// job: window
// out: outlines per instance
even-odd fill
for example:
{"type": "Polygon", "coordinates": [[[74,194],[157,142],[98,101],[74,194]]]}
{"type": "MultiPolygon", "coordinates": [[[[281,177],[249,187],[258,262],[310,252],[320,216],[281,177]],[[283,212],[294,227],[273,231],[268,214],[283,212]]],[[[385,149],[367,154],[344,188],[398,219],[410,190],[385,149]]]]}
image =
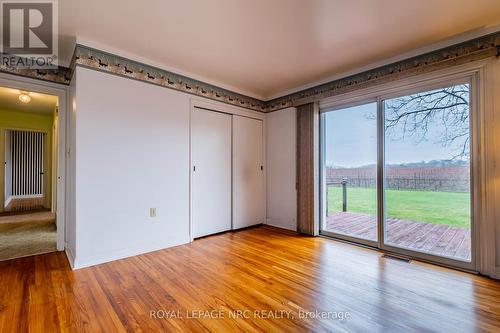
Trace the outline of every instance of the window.
{"type": "Polygon", "coordinates": [[[325,185],[326,213],[323,230],[330,232],[363,239],[375,242],[377,241],[377,120],[377,104],[372,102],[367,104],[335,110],[325,114],[325,185]]]}
{"type": "Polygon", "coordinates": [[[467,261],[471,261],[471,211],[470,188],[470,157],[469,84],[460,84],[389,99],[383,101],[385,138],[384,190],[385,206],[385,243],[392,246],[467,261]]]}
{"type": "Polygon", "coordinates": [[[472,159],[471,142],[470,94],[471,86],[468,79],[426,89],[419,87],[399,93],[392,91],[390,96],[386,98],[382,94],[364,103],[359,99],[353,104],[321,110],[321,129],[322,215],[321,234],[357,242],[415,257],[427,259],[466,268],[473,266],[471,182],[472,159]]]}

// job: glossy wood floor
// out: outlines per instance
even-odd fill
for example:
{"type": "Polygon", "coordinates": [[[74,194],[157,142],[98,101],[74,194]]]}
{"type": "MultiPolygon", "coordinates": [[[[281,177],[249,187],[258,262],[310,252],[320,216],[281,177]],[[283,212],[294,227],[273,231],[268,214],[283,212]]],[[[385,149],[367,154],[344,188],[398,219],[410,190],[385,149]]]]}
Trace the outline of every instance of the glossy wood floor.
{"type": "Polygon", "coordinates": [[[381,258],[377,252],[322,238],[309,238],[267,227],[261,227],[238,232],[228,233],[198,240],[190,244],[71,272],[63,252],[13,260],[0,263],[0,332],[137,332],[204,331],[221,332],[244,331],[289,332],[314,331],[353,332],[466,332],[481,331],[498,332],[500,328],[500,282],[482,277],[415,262],[409,263],[381,258]],[[301,311],[320,311],[330,319],[300,319],[301,311]],[[228,318],[239,309],[242,318],[228,318]],[[182,317],[178,318],[151,318],[151,310],[158,317],[182,317]],[[186,318],[209,315],[216,318],[186,318]],[[342,320],[332,318],[343,315],[349,318],[342,320]]]}

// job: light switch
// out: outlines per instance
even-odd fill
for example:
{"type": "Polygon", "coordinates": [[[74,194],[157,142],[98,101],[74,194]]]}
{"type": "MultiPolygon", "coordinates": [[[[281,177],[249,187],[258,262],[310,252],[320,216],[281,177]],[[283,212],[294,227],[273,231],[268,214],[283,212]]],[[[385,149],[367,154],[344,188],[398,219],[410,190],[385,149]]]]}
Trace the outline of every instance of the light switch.
{"type": "Polygon", "coordinates": [[[150,208],[150,217],[156,217],[156,208],[150,208]]]}

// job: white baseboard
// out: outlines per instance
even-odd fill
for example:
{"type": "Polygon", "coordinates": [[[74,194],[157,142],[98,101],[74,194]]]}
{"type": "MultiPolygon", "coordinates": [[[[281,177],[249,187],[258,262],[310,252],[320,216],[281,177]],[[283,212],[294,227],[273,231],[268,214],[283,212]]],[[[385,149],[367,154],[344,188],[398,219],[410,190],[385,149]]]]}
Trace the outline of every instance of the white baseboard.
{"type": "Polygon", "coordinates": [[[9,196],[5,202],[4,205],[4,207],[8,207],[13,198],[12,196],[9,196]]]}
{"type": "Polygon", "coordinates": [[[71,268],[74,269],[74,260],[75,262],[74,256],[70,248],[66,246],[65,250],[66,256],[69,262],[71,268]]]}
{"type": "Polygon", "coordinates": [[[284,229],[293,231],[297,231],[296,224],[296,222],[294,221],[287,220],[269,219],[268,217],[267,221],[267,225],[276,227],[284,229]]]}
{"type": "Polygon", "coordinates": [[[159,243],[155,244],[147,243],[149,244],[142,244],[133,248],[128,248],[111,251],[107,253],[93,255],[85,258],[77,255],[73,262],[72,269],[76,270],[83,268],[97,265],[117,260],[135,256],[147,253],[161,250],[176,246],[185,244],[190,243],[189,237],[185,237],[187,238],[181,240],[177,239],[159,243]]]}

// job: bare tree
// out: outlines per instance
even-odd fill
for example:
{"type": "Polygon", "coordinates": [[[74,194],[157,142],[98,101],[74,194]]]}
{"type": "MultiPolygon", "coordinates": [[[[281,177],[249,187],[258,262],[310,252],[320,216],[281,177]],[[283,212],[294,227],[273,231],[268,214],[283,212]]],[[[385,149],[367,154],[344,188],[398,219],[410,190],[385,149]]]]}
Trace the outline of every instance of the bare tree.
{"type": "Polygon", "coordinates": [[[469,131],[469,84],[461,84],[437,90],[390,99],[385,102],[385,119],[386,133],[396,139],[403,139],[408,136],[415,139],[417,143],[429,140],[433,140],[440,143],[444,146],[452,148],[454,152],[453,159],[468,159],[470,154],[469,131]]]}

